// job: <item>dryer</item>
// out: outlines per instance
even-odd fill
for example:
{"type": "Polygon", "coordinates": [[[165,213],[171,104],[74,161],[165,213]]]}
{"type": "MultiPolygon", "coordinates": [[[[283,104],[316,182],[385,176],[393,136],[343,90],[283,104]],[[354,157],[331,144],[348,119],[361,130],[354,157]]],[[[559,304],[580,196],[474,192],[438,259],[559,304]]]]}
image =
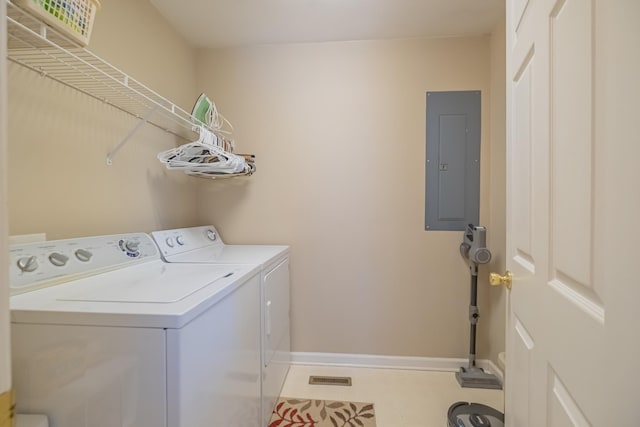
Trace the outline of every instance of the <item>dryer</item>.
{"type": "Polygon", "coordinates": [[[267,426],[283,385],[291,363],[290,326],[290,300],[289,245],[226,245],[213,225],[157,231],[151,233],[158,246],[163,257],[168,262],[174,264],[178,263],[224,265],[231,264],[253,265],[260,267],[261,297],[261,315],[262,417],[261,426],[267,426]]]}
{"type": "Polygon", "coordinates": [[[260,269],[253,265],[168,264],[163,261],[151,236],[140,233],[14,245],[10,249],[10,269],[13,378],[18,411],[46,413],[52,427],[168,427],[255,426],[260,423],[260,269]]]}

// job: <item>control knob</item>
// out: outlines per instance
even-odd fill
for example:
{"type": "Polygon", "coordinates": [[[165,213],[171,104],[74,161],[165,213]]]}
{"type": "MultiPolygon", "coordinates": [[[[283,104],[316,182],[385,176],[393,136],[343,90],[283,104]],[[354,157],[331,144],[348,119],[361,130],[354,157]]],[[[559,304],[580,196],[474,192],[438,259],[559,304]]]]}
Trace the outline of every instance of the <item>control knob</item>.
{"type": "Polygon", "coordinates": [[[174,241],[172,237],[167,237],[165,241],[168,247],[173,248],[174,246],[174,241]]]}
{"type": "Polygon", "coordinates": [[[139,244],[141,244],[137,241],[129,240],[122,240],[118,243],[120,243],[120,248],[125,252],[127,256],[134,257],[134,258],[139,256],[140,255],[139,248],[139,244]]]}
{"type": "Polygon", "coordinates": [[[55,266],[60,267],[64,266],[67,262],[69,258],[69,257],[63,254],[57,252],[51,253],[48,258],[51,263],[55,266]]]}
{"type": "Polygon", "coordinates": [[[82,262],[88,262],[91,258],[93,256],[92,252],[89,251],[85,249],[79,249],[75,251],[75,255],[78,260],[82,262]]]}
{"type": "Polygon", "coordinates": [[[183,236],[180,235],[175,238],[177,239],[175,239],[178,244],[178,245],[183,246],[185,242],[184,243],[184,239],[183,236]]]}
{"type": "Polygon", "coordinates": [[[209,240],[214,241],[217,239],[217,236],[214,230],[212,229],[207,229],[207,238],[208,236],[209,240]]]}
{"type": "Polygon", "coordinates": [[[35,256],[26,256],[28,257],[23,257],[18,260],[17,263],[18,268],[23,272],[31,272],[35,271],[38,267],[37,257],[35,256]]]}

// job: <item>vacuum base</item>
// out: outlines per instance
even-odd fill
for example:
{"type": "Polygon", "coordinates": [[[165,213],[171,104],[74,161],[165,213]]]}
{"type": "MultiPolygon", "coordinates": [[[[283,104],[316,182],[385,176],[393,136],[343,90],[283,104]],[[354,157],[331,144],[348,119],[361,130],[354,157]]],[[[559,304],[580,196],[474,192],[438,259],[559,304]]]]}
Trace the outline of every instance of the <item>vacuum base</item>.
{"type": "Polygon", "coordinates": [[[502,383],[498,377],[492,374],[484,372],[484,370],[476,367],[468,368],[461,367],[459,371],[455,375],[457,380],[461,387],[469,388],[492,389],[502,389],[502,383]]]}

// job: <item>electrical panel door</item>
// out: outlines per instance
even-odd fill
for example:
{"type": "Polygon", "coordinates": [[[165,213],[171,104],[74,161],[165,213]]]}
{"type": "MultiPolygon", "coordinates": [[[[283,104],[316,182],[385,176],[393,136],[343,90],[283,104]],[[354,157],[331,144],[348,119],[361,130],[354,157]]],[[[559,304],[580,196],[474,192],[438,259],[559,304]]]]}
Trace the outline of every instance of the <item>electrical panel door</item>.
{"type": "Polygon", "coordinates": [[[481,113],[481,91],[453,91],[451,92],[427,92],[426,165],[425,230],[464,230],[468,223],[479,224],[481,113]]]}

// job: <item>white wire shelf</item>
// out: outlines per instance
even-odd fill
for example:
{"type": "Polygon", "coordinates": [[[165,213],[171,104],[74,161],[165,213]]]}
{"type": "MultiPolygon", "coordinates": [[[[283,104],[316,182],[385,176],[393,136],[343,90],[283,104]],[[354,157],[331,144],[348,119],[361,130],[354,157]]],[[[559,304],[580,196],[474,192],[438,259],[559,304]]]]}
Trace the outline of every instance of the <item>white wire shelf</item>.
{"type": "Polygon", "coordinates": [[[63,35],[25,12],[9,0],[7,2],[8,60],[28,68],[117,108],[157,127],[186,140],[195,140],[199,133],[193,128],[194,118],[187,112],[86,49],[79,46],[63,35]]]}
{"type": "MultiPolygon", "coordinates": [[[[146,122],[188,141],[194,141],[207,131],[218,134],[208,127],[201,131],[202,124],[196,121],[192,115],[81,46],[20,8],[9,0],[0,0],[7,3],[7,12],[8,60],[18,64],[112,106],[133,116],[140,120],[122,140],[107,154],[107,164],[112,164],[113,157],[146,122]]],[[[246,170],[242,173],[210,173],[190,171],[189,175],[210,179],[232,178],[251,175],[255,170],[254,157],[247,160],[246,170]]]]}

